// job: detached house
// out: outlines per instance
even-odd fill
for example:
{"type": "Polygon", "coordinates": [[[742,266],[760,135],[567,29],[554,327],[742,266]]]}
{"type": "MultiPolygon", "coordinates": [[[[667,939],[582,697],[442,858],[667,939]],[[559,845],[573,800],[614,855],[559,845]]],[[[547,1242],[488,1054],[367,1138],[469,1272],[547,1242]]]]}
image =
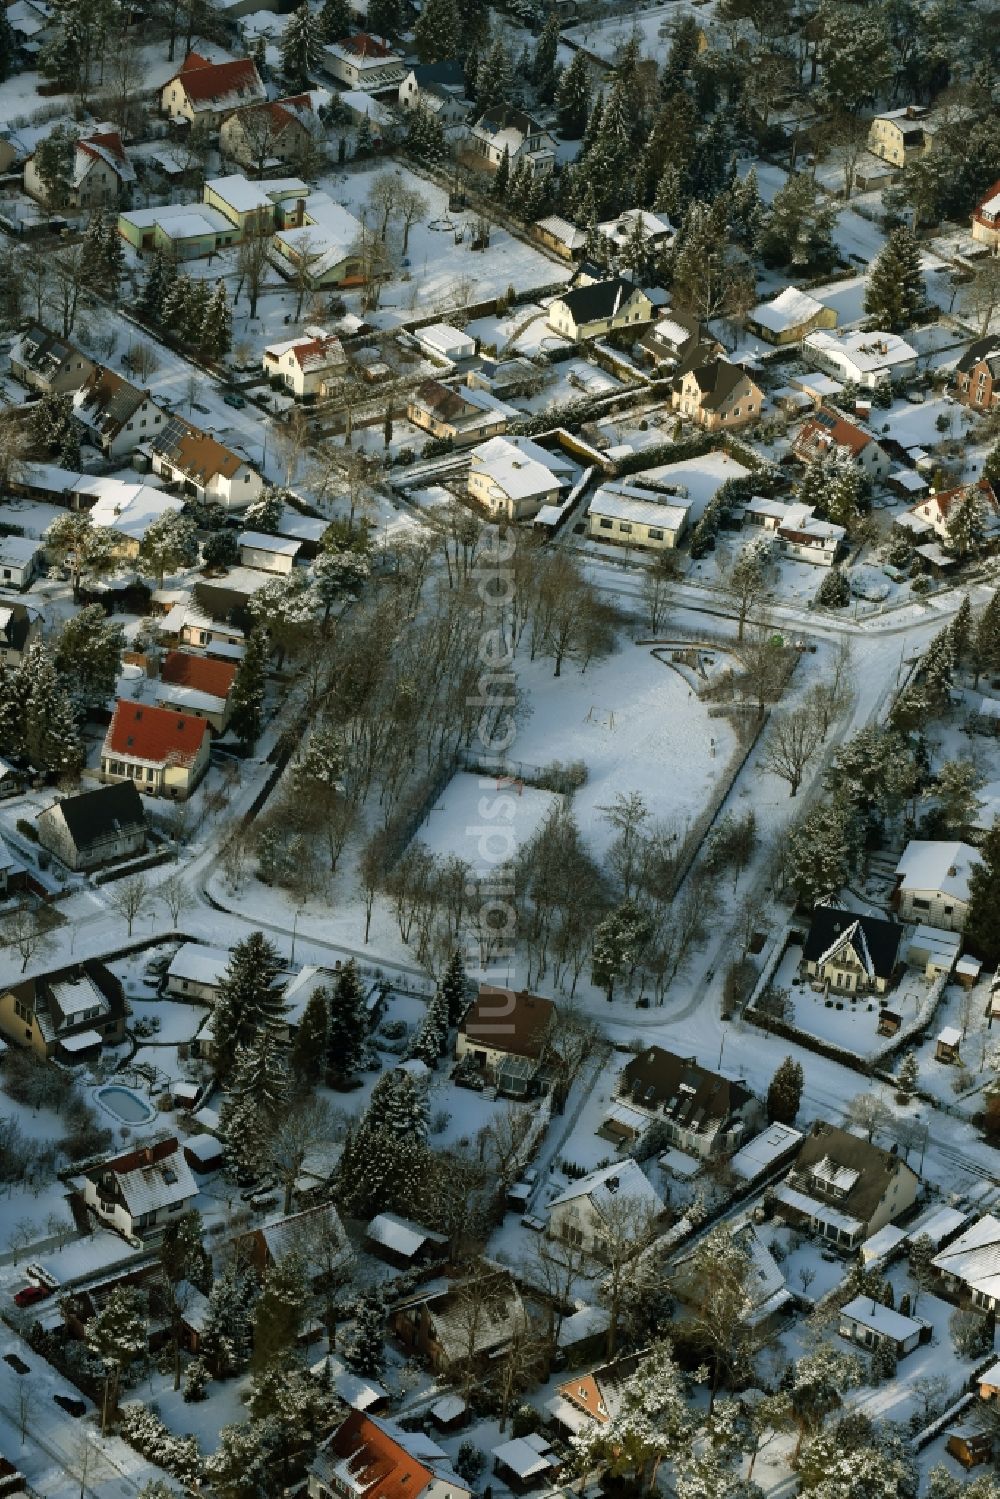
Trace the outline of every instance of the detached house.
{"type": "Polygon", "coordinates": [[[817,1121],[803,1143],[787,1179],[772,1190],[776,1209],[787,1221],[809,1228],[840,1248],[853,1250],[883,1226],[899,1218],[916,1200],[920,1178],[900,1157],[829,1123],[817,1121]]]}
{"type": "Polygon", "coordinates": [[[794,286],[788,286],[774,298],[753,308],[747,318],[747,330],[770,344],[781,347],[799,342],[809,333],[819,328],[829,329],[836,326],[837,312],[794,286]]]}
{"type": "Polygon", "coordinates": [[[398,101],[401,108],[411,110],[418,108],[439,119],[442,125],[460,124],[467,118],[471,105],[465,97],[464,70],[458,61],[444,61],[432,64],[416,64],[410,68],[399,88],[398,101]]]}
{"type": "MultiPolygon", "coordinates": [[[[946,544],[950,539],[952,514],[967,492],[967,485],[951,489],[931,492],[910,510],[896,517],[896,523],[918,538],[931,533],[946,544]]],[[[973,486],[980,496],[984,543],[995,542],[1000,536],[1000,502],[989,480],[981,479],[973,486]]]]}
{"type": "Polygon", "coordinates": [[[638,1218],[644,1214],[654,1221],[665,1211],[665,1205],[635,1160],[630,1157],[594,1171],[575,1182],[550,1203],[547,1230],[549,1236],[580,1248],[600,1259],[606,1251],[608,1232],[623,1204],[638,1218]]]}
{"type": "Polygon", "coordinates": [[[494,517],[503,517],[513,522],[533,519],[544,505],[554,503],[569,484],[573,465],[559,454],[546,450],[528,438],[496,436],[472,450],[468,482],[468,493],[494,517]]]}
{"type": "Polygon", "coordinates": [[[942,1291],[958,1299],[966,1299],[983,1312],[995,1311],[1000,1301],[1000,1221],[993,1214],[986,1214],[954,1240],[931,1261],[932,1268],[939,1278],[942,1291]]]}
{"type": "Polygon", "coordinates": [[[60,799],[37,816],[36,826],[40,843],[74,871],[88,870],[145,851],[148,824],[142,800],[133,782],[129,780],[60,799]]]}
{"type": "Polygon", "coordinates": [[[654,1044],[632,1059],[623,1070],[618,1080],[618,1094],[646,1117],[648,1124],[663,1124],[672,1143],[699,1157],[730,1153],[751,1136],[764,1123],[760,1102],[744,1082],[731,1080],[700,1066],[693,1057],[683,1058],[654,1044]]]}
{"type": "Polygon", "coordinates": [[[120,458],[132,452],[169,419],[153,400],[149,391],[137,388],[107,367],[98,366],[73,396],[74,414],[85,428],[92,442],[108,458],[120,458]]]}
{"type": "Polygon", "coordinates": [[[926,124],[927,110],[919,106],[909,105],[874,117],[869,130],[868,150],[899,171],[928,152],[933,147],[934,133],[926,124]]]}
{"type": "Polygon", "coordinates": [[[977,204],[973,212],[971,231],[973,240],[987,245],[995,251],[1000,245],[1000,181],[993,184],[987,193],[977,204]]]}
{"type": "Polygon", "coordinates": [[[215,733],[224,733],[231,715],[230,694],[237,670],[236,664],[181,650],[171,650],[164,656],[160,668],[160,679],[155,691],[155,698],[158,706],[206,720],[215,733]]]}
{"type": "Polygon", "coordinates": [[[678,375],[707,363],[724,353],[723,346],[704,331],[697,319],[679,310],[667,309],[643,333],[639,340],[639,347],[647,360],[659,369],[663,368],[678,375]]]}
{"type": "Polygon", "coordinates": [[[100,773],[104,781],[133,780],[144,793],[184,800],[189,796],[208,769],[210,756],[210,737],[206,720],[189,714],[119,700],[101,750],[100,773]]]}
{"type": "MultiPolygon", "coordinates": [[[[69,206],[76,208],[93,208],[116,205],[127,196],[135,182],[135,172],[125,150],[119,133],[109,126],[77,141],[75,148],[68,197],[69,206]]],[[[34,154],[25,162],[24,187],[28,194],[42,204],[47,202],[48,189],[40,175],[34,154]]]]}
{"type": "Polygon", "coordinates": [[[308,1499],[345,1499],[345,1495],[368,1499],[471,1499],[471,1486],[454,1472],[445,1451],[421,1432],[407,1432],[394,1423],[355,1409],[322,1445],[310,1467],[308,1477],[308,1499]]]}
{"type": "Polygon", "coordinates": [[[815,908],[807,937],[803,947],[802,973],[814,981],[814,987],[852,996],[863,994],[885,994],[895,981],[903,930],[899,924],[870,916],[821,905],[815,908]]]}
{"type": "Polygon", "coordinates": [[[177,482],[185,493],[203,500],[215,500],[227,510],[242,510],[259,498],[263,488],[262,478],[243,458],[181,417],[175,415],[165,427],[154,434],[150,446],[152,469],[168,482],[177,482]]]}
{"type": "Polygon", "coordinates": [[[486,391],[469,387],[451,387],[431,378],[421,384],[409,399],[406,418],[414,425],[440,440],[449,441],[458,446],[481,442],[488,438],[506,433],[508,423],[520,414],[516,409],[499,400],[486,391]]]}
{"type": "Polygon", "coordinates": [[[894,898],[901,919],[957,932],[963,930],[968,913],[970,896],[970,874],[982,860],[976,849],[960,841],[910,840],[896,867],[896,886],[894,898]]]}
{"type": "Polygon", "coordinates": [[[582,1371],[558,1386],[553,1397],[546,1404],[546,1408],[558,1423],[574,1436],[594,1428],[606,1426],[620,1414],[628,1383],[642,1360],[643,1354],[632,1353],[587,1372],[582,1371]]]}
{"type": "Polygon", "coordinates": [[[55,336],[36,324],[18,338],[10,352],[10,366],[13,377],[29,388],[44,393],[72,393],[85,383],[96,368],[93,362],[64,339],[55,336]]]}
{"type": "Polygon", "coordinates": [[[959,401],[974,410],[991,411],[1000,406],[1000,338],[994,335],[976,340],[964,351],[955,368],[955,386],[959,401]]]}
{"type": "Polygon", "coordinates": [[[870,389],[916,372],[918,358],[917,351],[900,336],[884,331],[847,330],[840,333],[818,329],[802,339],[802,354],[819,369],[836,377],[870,389]]]}
{"type": "Polygon", "coordinates": [[[161,91],[161,108],[163,113],[176,120],[217,125],[229,114],[249,104],[266,101],[266,92],[253,60],[247,58],[214,63],[192,50],[187,56],[181,68],[166,84],[161,91]]]}
{"type": "Polygon", "coordinates": [[[819,459],[833,456],[856,467],[873,481],[882,480],[888,475],[891,465],[890,458],[870,433],[837,412],[826,408],[822,408],[807,420],[794,441],[793,452],[803,463],[811,463],[819,459]]]}
{"type": "Polygon", "coordinates": [[[844,527],[816,518],[813,507],[802,505],[792,505],[785,508],[775,528],[777,543],[782,554],[794,560],[806,562],[818,566],[832,566],[838,555],[846,534],[844,527]]]}
{"type": "Polygon", "coordinates": [[[126,1002],[121,984],[115,975],[98,960],[86,960],[80,965],[21,980],[0,993],[0,1032],[7,1041],[31,1050],[41,1057],[70,1064],[96,1060],[104,1044],[115,1045],[125,1039],[126,1002]]]}
{"type": "Polygon", "coordinates": [[[608,480],[597,489],[590,501],[587,516],[589,536],[594,540],[658,551],[676,547],[687,522],[689,503],[677,496],[655,490],[627,480],[608,480]]]}
{"type": "Polygon", "coordinates": [[[406,71],[402,54],[394,50],[386,40],[361,32],[323,48],[324,65],[328,74],[350,91],[373,93],[392,90],[397,91],[404,80],[406,71]]]}
{"type": "Polygon", "coordinates": [[[421,1356],[435,1373],[450,1373],[469,1367],[489,1366],[528,1325],[524,1305],[517,1285],[510,1272],[483,1261],[477,1268],[476,1277],[462,1282],[432,1283],[395,1304],[390,1319],[391,1330],[409,1353],[421,1356]],[[476,1298],[476,1313],[471,1326],[467,1310],[470,1298],[476,1298]]]}
{"type": "Polygon", "coordinates": [[[758,419],[763,406],[763,393],[746,371],[722,358],[716,359],[689,370],[675,381],[672,394],[672,407],[709,432],[743,426],[758,419]]]}
{"type": "Polygon", "coordinates": [[[552,1047],[552,1035],[556,1019],[556,1007],[551,1000],[530,993],[484,985],[458,1025],[455,1053],[459,1062],[464,1058],[490,1078],[499,1091],[516,1096],[529,1096],[538,1090],[544,1062],[557,1059],[552,1047]]]}
{"type": "Polygon", "coordinates": [[[550,302],[547,315],[549,326],[562,336],[575,342],[603,336],[613,329],[630,327],[648,323],[654,314],[652,304],[644,291],[626,279],[618,277],[608,281],[596,282],[569,290],[550,302]]]}
{"type": "Polygon", "coordinates": [[[260,104],[254,103],[234,112],[222,122],[219,139],[221,154],[248,168],[298,163],[310,151],[323,132],[309,92],[260,104]]]}
{"type": "Polygon", "coordinates": [[[158,1238],[170,1222],[177,1218],[199,1191],[176,1137],[171,1136],[109,1159],[87,1169],[82,1176],[82,1199],[104,1225],[114,1229],[130,1240],[158,1238]]]}
{"type": "Polygon", "coordinates": [[[524,162],[532,175],[546,175],[552,172],[555,162],[555,142],[552,136],[532,118],[519,109],[508,106],[497,106],[484,114],[473,126],[470,135],[470,146],[473,152],[483,159],[485,165],[494,172],[498,169],[505,153],[512,169],[524,162]]]}
{"type": "Polygon", "coordinates": [[[266,347],[263,354],[263,371],[272,382],[279,382],[298,399],[307,401],[328,396],[347,373],[348,362],[339,338],[315,326],[298,337],[266,347]]]}

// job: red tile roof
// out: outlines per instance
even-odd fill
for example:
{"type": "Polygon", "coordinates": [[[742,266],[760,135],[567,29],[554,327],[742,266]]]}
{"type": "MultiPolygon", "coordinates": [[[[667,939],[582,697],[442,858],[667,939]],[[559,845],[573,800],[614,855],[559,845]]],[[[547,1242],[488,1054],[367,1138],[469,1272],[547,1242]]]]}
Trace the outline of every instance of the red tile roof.
{"type": "Polygon", "coordinates": [[[95,159],[105,159],[101,151],[95,148],[99,147],[113,156],[120,162],[124,164],[128,164],[128,158],[120,136],[118,132],[102,132],[80,139],[77,143],[77,147],[95,159]]]}
{"type": "Polygon", "coordinates": [[[105,740],[104,753],[118,755],[159,765],[188,765],[196,756],[208,731],[208,721],[170,710],[119,700],[105,740]]]}
{"type": "Polygon", "coordinates": [[[1000,511],[1000,506],[990,481],[984,478],[979,480],[975,486],[958,486],[949,490],[932,493],[921,500],[920,505],[936,504],[943,520],[947,521],[952,504],[971,487],[977,487],[988,507],[996,511],[1000,511]]]}
{"type": "Polygon", "coordinates": [[[874,440],[872,436],[839,414],[825,409],[807,421],[800,433],[795,445],[797,449],[828,450],[832,448],[844,448],[855,457],[874,440]]]}
{"type": "Polygon", "coordinates": [[[352,52],[362,57],[389,57],[395,55],[392,48],[378,39],[366,33],[358,33],[342,41],[339,45],[343,50],[352,52]]]}
{"type": "Polygon", "coordinates": [[[176,650],[170,652],[164,657],[161,668],[161,680],[167,683],[184,686],[225,699],[230,692],[237,669],[235,663],[205,657],[182,651],[176,650]]]}
{"type": "Polygon", "coordinates": [[[332,1455],[346,1462],[352,1476],[365,1499],[415,1499],[429,1484],[433,1476],[432,1471],[414,1458],[407,1450],[361,1412],[356,1411],[349,1415],[334,1435],[327,1450],[332,1455]]]}
{"type": "Polygon", "coordinates": [[[249,91],[262,98],[264,90],[254,62],[251,58],[238,59],[214,64],[197,53],[190,53],[175,78],[183,87],[191,102],[206,102],[249,91]]]}
{"type": "Polygon", "coordinates": [[[178,1148],[177,1137],[169,1137],[150,1146],[138,1148],[120,1156],[101,1163],[102,1169],[108,1169],[120,1174],[126,1174],[143,1166],[157,1163],[175,1154],[178,1148]]]}

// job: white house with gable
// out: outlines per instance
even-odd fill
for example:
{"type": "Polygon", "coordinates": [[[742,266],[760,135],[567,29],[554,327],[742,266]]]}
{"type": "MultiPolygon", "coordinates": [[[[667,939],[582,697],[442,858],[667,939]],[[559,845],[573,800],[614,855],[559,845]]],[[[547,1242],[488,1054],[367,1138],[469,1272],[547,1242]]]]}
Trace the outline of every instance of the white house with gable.
{"type": "Polygon", "coordinates": [[[802,339],[802,351],[807,360],[820,369],[841,379],[871,389],[892,380],[913,374],[917,368],[918,352],[900,336],[886,331],[847,330],[840,332],[817,329],[802,339]]]}
{"type": "Polygon", "coordinates": [[[971,872],[982,861],[976,849],[961,841],[911,840],[907,845],[896,867],[897,884],[894,898],[902,920],[921,923],[951,931],[963,931],[969,908],[971,872]]]}
{"type": "Polygon", "coordinates": [[[510,521],[531,520],[544,505],[555,503],[563,489],[569,487],[574,466],[559,454],[550,452],[527,438],[498,436],[472,449],[468,485],[469,494],[495,517],[503,516],[510,521]]]}
{"type": "Polygon", "coordinates": [[[599,1258],[605,1250],[610,1222],[623,1210],[621,1205],[626,1204],[637,1220],[645,1214],[654,1219],[664,1212],[664,1204],[635,1159],[628,1158],[590,1173],[573,1184],[552,1201],[549,1207],[548,1236],[584,1249],[599,1258]]]}

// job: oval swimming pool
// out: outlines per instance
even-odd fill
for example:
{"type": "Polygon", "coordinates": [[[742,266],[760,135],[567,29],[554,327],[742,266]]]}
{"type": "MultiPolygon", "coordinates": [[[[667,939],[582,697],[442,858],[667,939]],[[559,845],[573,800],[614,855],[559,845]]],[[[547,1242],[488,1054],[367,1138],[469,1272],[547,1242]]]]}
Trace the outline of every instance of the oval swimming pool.
{"type": "Polygon", "coordinates": [[[108,1113],[123,1123],[132,1124],[147,1122],[155,1116],[156,1110],[149,1102],[136,1092],[120,1084],[109,1084],[98,1089],[95,1095],[96,1099],[108,1113]]]}

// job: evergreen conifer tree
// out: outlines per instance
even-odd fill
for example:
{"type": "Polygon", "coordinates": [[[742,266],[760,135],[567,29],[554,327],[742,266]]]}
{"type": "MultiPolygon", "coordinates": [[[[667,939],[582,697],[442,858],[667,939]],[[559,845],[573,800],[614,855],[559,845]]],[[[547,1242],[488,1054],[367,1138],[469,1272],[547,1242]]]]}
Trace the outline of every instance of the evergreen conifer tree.
{"type": "Polygon", "coordinates": [[[390,38],[396,36],[402,27],[399,0],[369,0],[366,22],[369,31],[376,36],[390,38]]]}
{"type": "Polygon", "coordinates": [[[901,1062],[897,1074],[897,1085],[900,1092],[910,1096],[916,1091],[919,1079],[919,1065],[916,1053],[908,1052],[901,1062]]]}
{"type": "Polygon", "coordinates": [[[190,277],[185,274],[177,272],[170,277],[160,301],[159,320],[161,326],[175,336],[184,338],[189,319],[189,308],[194,296],[194,287],[190,277]]]}
{"type": "Polygon", "coordinates": [[[902,225],[891,232],[882,250],[872,264],[866,286],[864,309],[876,328],[898,334],[912,325],[926,304],[926,289],[922,272],[920,250],[911,230],[902,225]]]}
{"type": "Polygon", "coordinates": [[[308,1091],[321,1082],[325,1073],[328,1044],[329,1018],[329,995],[323,987],[314,990],[304,1009],[291,1049],[289,1065],[293,1077],[300,1087],[308,1091]]]}
{"type": "Polygon", "coordinates": [[[560,32],[560,19],[554,10],[547,18],[541,34],[538,40],[531,68],[531,76],[541,102],[550,105],[555,98],[558,84],[557,55],[560,32]]]}
{"type": "Polygon", "coordinates": [[[590,74],[584,52],[576,51],[560,79],[554,96],[560,133],[566,138],[575,140],[583,137],[588,125],[591,90],[590,74]]]}
{"type": "Polygon", "coordinates": [[[200,351],[209,359],[220,360],[230,351],[232,344],[232,312],[224,282],[220,279],[217,283],[204,316],[198,341],[200,351]]]}
{"type": "Polygon", "coordinates": [[[965,488],[951,504],[947,520],[946,550],[956,558],[963,559],[976,554],[982,549],[986,536],[986,507],[982,494],[976,485],[970,485],[965,488]]]}
{"type": "Polygon", "coordinates": [[[234,1259],[229,1261],[213,1283],[208,1299],[208,1313],[199,1348],[218,1377],[227,1377],[244,1369],[249,1361],[252,1335],[252,1310],[256,1295],[256,1286],[253,1277],[234,1259]]]}
{"type": "Polygon", "coordinates": [[[212,296],[207,282],[204,278],[198,277],[191,280],[184,306],[184,321],[177,329],[178,336],[186,343],[194,348],[200,348],[202,333],[212,296]]]}
{"type": "Polygon", "coordinates": [[[104,281],[106,223],[103,210],[98,208],[92,215],[82,237],[80,248],[80,280],[91,289],[103,289],[104,281]]]}
{"type": "Polygon", "coordinates": [[[448,1036],[448,1004],[439,986],[430,999],[424,1016],[410,1049],[410,1056],[420,1060],[433,1070],[447,1048],[448,1036]]]}
{"type": "Polygon", "coordinates": [[[13,72],[17,49],[15,35],[6,13],[6,7],[0,10],[0,82],[5,81],[13,72]]]}
{"type": "Polygon", "coordinates": [[[505,145],[504,150],[490,189],[491,195],[495,199],[503,201],[507,195],[510,182],[510,163],[508,150],[505,145]]]}
{"type": "Polygon", "coordinates": [[[790,1125],[794,1123],[800,1105],[804,1079],[802,1066],[789,1055],[779,1065],[770,1082],[767,1095],[767,1113],[769,1122],[778,1122],[790,1125]]]}
{"type": "Polygon", "coordinates": [[[255,1304],[253,1319],[253,1351],[251,1357],[251,1368],[258,1373],[273,1368],[284,1367],[302,1329],[308,1309],[309,1295],[305,1266],[301,1258],[293,1253],[284,1256],[271,1267],[266,1275],[261,1293],[255,1304]]]}
{"type": "Polygon", "coordinates": [[[278,1029],[283,1014],[283,1001],[274,991],[274,982],[280,969],[280,959],[272,943],[258,931],[238,943],[232,950],[226,974],[221,984],[213,1014],[214,1054],[216,1075],[222,1083],[228,1079],[239,1047],[249,1045],[260,1031],[278,1029]]]}
{"type": "Polygon", "coordinates": [[[441,982],[441,989],[446,1001],[449,1027],[454,1028],[459,1024],[470,1002],[469,985],[460,953],[456,948],[449,962],[441,982]]]}
{"type": "Polygon", "coordinates": [[[125,269],[125,257],[121,238],[118,233],[116,224],[113,219],[106,222],[103,250],[103,262],[105,278],[105,291],[113,301],[117,301],[125,269]]]}
{"type": "Polygon", "coordinates": [[[226,1158],[230,1171],[237,1181],[253,1180],[267,1163],[269,1146],[274,1126],[285,1109],[289,1094],[286,1047],[269,1028],[261,1028],[247,1045],[237,1051],[231,1082],[220,1111],[221,1131],[226,1141],[226,1158]]]}
{"type": "Polygon", "coordinates": [[[230,727],[245,754],[253,750],[262,728],[268,654],[267,639],[264,631],[259,628],[252,631],[246,641],[244,654],[237,669],[230,695],[231,711],[230,727]]]}
{"type": "Polygon", "coordinates": [[[330,1000],[330,1013],[328,1037],[327,1063],[330,1073],[338,1077],[347,1077],[357,1072],[361,1065],[366,1050],[368,1037],[368,1017],[364,994],[356,963],[352,959],[339,970],[330,1000]]]}
{"type": "Polygon", "coordinates": [[[78,773],[84,762],[84,752],[73,702],[57,671],[52,657],[40,642],[31,647],[20,668],[25,684],[23,734],[23,754],[37,771],[50,775],[70,775],[78,773]]]}
{"type": "Polygon", "coordinates": [[[145,279],[138,301],[138,307],[141,314],[151,322],[159,321],[162,301],[172,276],[176,274],[176,268],[160,248],[156,248],[150,260],[145,279]]]}
{"type": "Polygon", "coordinates": [[[980,860],[973,865],[969,878],[969,908],[964,930],[964,946],[991,968],[996,969],[1000,961],[1000,819],[997,819],[979,848],[980,860]]]}
{"type": "Polygon", "coordinates": [[[308,0],[304,1],[293,13],[284,30],[281,47],[282,71],[290,86],[296,90],[306,89],[322,55],[323,36],[319,17],[309,8],[308,0]]]}
{"type": "Polygon", "coordinates": [[[803,906],[811,908],[820,898],[839,892],[849,876],[853,863],[855,842],[852,819],[847,808],[837,800],[829,799],[818,804],[790,834],[788,840],[789,882],[803,906]]]}
{"type": "Polygon", "coordinates": [[[973,633],[972,610],[969,595],[965,594],[957,612],[950,626],[950,635],[956,666],[960,667],[964,665],[970,656],[973,633]]]}
{"type": "Polygon", "coordinates": [[[347,1364],[355,1373],[370,1378],[379,1378],[385,1370],[386,1311],[384,1299],[379,1287],[372,1287],[363,1292],[357,1303],[353,1331],[344,1345],[344,1357],[347,1364]]]}
{"type": "Polygon", "coordinates": [[[414,28],[414,39],[420,60],[425,63],[446,61],[459,56],[463,28],[461,14],[456,0],[426,0],[414,28]]]}
{"type": "Polygon", "coordinates": [[[976,625],[972,649],[972,662],[975,674],[975,681],[974,685],[978,686],[979,678],[983,673],[991,673],[1000,671],[1000,589],[996,589],[992,595],[976,625]]]}
{"type": "Polygon", "coordinates": [[[325,0],[319,14],[321,35],[326,43],[334,43],[342,40],[350,34],[353,27],[352,15],[348,0],[325,0]]]}

